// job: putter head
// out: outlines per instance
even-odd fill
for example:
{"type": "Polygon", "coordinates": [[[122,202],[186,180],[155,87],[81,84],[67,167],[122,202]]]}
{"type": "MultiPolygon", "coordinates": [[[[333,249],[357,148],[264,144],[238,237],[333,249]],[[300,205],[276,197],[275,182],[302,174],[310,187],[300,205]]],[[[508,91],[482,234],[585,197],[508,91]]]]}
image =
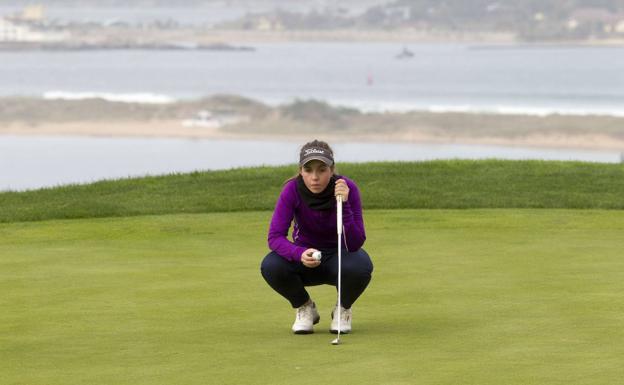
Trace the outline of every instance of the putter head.
{"type": "Polygon", "coordinates": [[[338,345],[340,344],[340,340],[339,337],[337,338],[333,340],[332,340],[331,344],[332,342],[332,345],[338,345]]]}

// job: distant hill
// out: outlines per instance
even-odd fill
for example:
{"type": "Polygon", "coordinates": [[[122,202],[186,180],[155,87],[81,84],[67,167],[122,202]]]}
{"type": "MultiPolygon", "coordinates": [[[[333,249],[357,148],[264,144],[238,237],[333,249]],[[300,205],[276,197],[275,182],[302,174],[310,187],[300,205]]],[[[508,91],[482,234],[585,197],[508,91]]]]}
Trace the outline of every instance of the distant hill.
{"type": "Polygon", "coordinates": [[[624,0],[518,0],[512,1],[498,0],[397,0],[387,5],[370,8],[361,20],[366,25],[402,27],[430,30],[473,31],[513,31],[524,40],[541,39],[572,39],[624,37],[624,0]]]}
{"type": "MultiPolygon", "coordinates": [[[[163,7],[192,7],[210,4],[219,4],[224,7],[232,7],[269,10],[250,13],[238,20],[226,22],[219,28],[251,30],[388,30],[408,30],[436,34],[449,32],[454,34],[490,32],[510,34],[524,41],[567,41],[613,39],[624,40],[624,0],[402,0],[348,0],[337,2],[326,0],[289,1],[285,0],[180,0],[173,2],[166,0],[43,0],[36,2],[47,6],[104,7],[136,8],[163,7]]],[[[33,0],[8,0],[2,5],[24,6],[33,4],[33,0]]]]}
{"type": "Polygon", "coordinates": [[[318,8],[306,13],[297,12],[284,7],[262,14],[252,14],[237,22],[229,23],[228,27],[241,29],[306,30],[355,29],[412,30],[433,33],[478,33],[482,32],[503,33],[511,33],[521,40],[529,41],[540,40],[624,39],[624,0],[498,0],[397,0],[368,7],[364,12],[354,15],[346,11],[345,7],[334,7],[318,8]]]}

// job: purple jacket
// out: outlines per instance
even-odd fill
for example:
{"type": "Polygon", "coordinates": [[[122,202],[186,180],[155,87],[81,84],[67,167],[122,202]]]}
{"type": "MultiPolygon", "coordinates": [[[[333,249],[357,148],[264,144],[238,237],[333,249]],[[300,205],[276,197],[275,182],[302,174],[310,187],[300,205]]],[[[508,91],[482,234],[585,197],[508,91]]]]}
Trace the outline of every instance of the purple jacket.
{"type": "MultiPolygon", "coordinates": [[[[308,207],[301,198],[297,190],[297,182],[294,178],[286,183],[278,199],[272,218],[268,234],[268,247],[289,261],[300,261],[302,253],[308,248],[325,249],[337,249],[337,223],[335,204],[332,210],[314,210],[308,207]],[[294,217],[294,223],[292,235],[293,243],[288,238],[288,232],[294,217]]],[[[340,177],[346,181],[349,188],[348,201],[343,203],[343,240],[342,244],[349,252],[357,251],[363,244],[366,238],[362,215],[361,200],[359,190],[354,182],[345,177],[340,177]]]]}

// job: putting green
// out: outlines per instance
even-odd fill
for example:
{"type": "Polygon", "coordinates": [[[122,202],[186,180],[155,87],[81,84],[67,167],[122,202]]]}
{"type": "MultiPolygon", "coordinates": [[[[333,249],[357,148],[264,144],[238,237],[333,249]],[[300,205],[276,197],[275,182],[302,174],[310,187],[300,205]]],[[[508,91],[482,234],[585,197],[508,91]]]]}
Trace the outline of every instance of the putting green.
{"type": "Polygon", "coordinates": [[[624,213],[620,211],[495,209],[491,210],[402,210],[365,212],[368,239],[365,247],[376,265],[372,283],[354,308],[354,333],[343,337],[342,346],[332,346],[327,326],[336,291],[326,285],[309,289],[321,311],[321,321],[314,335],[295,336],[289,332],[295,311],[266,285],[259,274],[259,263],[267,251],[265,239],[271,212],[154,216],[0,224],[0,371],[3,384],[55,385],[86,384],[488,384],[616,384],[624,377],[624,257],[624,213]]]}

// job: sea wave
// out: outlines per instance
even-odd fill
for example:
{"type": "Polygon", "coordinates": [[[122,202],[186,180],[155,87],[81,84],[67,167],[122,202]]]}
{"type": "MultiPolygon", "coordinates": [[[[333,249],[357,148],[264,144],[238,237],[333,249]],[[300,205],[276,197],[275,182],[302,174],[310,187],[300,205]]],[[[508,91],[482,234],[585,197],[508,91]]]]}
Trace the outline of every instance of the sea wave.
{"type": "Polygon", "coordinates": [[[47,100],[75,100],[96,99],[100,99],[113,102],[132,103],[155,104],[167,104],[176,102],[176,99],[166,95],[150,93],[117,93],[95,92],[78,92],[56,91],[51,91],[43,93],[43,98],[47,100]]]}
{"type": "Polygon", "coordinates": [[[514,115],[525,115],[542,117],[555,115],[572,116],[605,116],[624,117],[624,108],[588,107],[590,108],[562,107],[544,107],[522,106],[431,106],[427,111],[437,113],[460,112],[464,113],[483,114],[514,115]]]}
{"type": "MultiPolygon", "coordinates": [[[[579,106],[575,105],[524,105],[485,103],[477,104],[445,103],[430,103],[403,101],[390,101],[362,100],[323,98],[298,98],[294,99],[274,98],[266,98],[256,95],[241,95],[241,97],[248,97],[275,107],[290,104],[296,101],[317,100],[326,102],[335,107],[351,108],[364,113],[406,113],[410,112],[447,113],[483,114],[500,115],[514,115],[543,117],[556,115],[565,116],[601,116],[624,117],[624,106],[610,105],[579,106]]],[[[187,99],[162,94],[150,93],[126,93],[49,91],[43,94],[43,99],[54,100],[70,100],[101,99],[113,102],[155,104],[168,104],[187,99]]]]}
{"type": "Polygon", "coordinates": [[[546,106],[498,105],[494,104],[488,105],[441,104],[432,104],[428,105],[424,104],[404,102],[367,102],[337,101],[330,104],[337,106],[356,109],[362,112],[371,113],[397,112],[401,113],[414,112],[445,113],[485,114],[498,115],[519,115],[543,117],[556,115],[567,116],[601,116],[624,117],[624,106],[590,106],[586,107],[566,106],[546,106]]]}

